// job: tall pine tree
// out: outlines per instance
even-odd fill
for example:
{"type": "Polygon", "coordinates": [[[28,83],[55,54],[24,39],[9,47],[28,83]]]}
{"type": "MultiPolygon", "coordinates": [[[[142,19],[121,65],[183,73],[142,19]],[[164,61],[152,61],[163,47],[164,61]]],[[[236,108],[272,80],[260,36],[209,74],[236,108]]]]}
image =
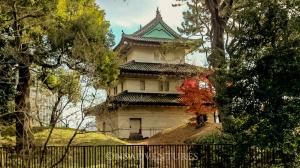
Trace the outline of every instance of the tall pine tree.
{"type": "Polygon", "coordinates": [[[184,18],[184,22],[182,24],[182,28],[178,28],[180,32],[198,39],[202,42],[196,44],[199,49],[200,47],[200,51],[205,52],[207,55],[208,62],[210,67],[219,68],[226,65],[225,52],[225,42],[224,37],[225,33],[225,29],[231,14],[232,13],[234,0],[175,0],[179,2],[184,2],[188,6],[188,10],[183,13],[184,18]],[[207,42],[210,42],[210,47],[207,47],[207,42]]]}

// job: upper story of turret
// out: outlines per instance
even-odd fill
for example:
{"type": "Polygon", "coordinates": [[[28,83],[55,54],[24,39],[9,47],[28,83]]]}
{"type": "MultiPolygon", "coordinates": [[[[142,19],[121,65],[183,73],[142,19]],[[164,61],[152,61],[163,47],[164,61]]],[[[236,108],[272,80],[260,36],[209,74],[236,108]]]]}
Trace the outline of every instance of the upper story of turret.
{"type": "Polygon", "coordinates": [[[117,51],[122,61],[118,83],[115,87],[109,90],[109,96],[113,96],[114,102],[145,104],[152,104],[157,102],[165,104],[179,105],[177,100],[178,94],[177,88],[181,85],[184,79],[190,77],[195,76],[200,69],[198,67],[185,63],[185,56],[188,48],[185,45],[186,39],[182,37],[167,25],[163,20],[159,10],[157,10],[155,18],[139,30],[132,34],[127,34],[123,33],[120,43],[116,46],[115,51],[117,51]]]}
{"type": "Polygon", "coordinates": [[[186,47],[184,45],[184,42],[186,40],[177,33],[164,22],[159,10],[157,10],[155,18],[143,27],[142,26],[139,30],[132,34],[127,34],[123,33],[120,43],[116,46],[115,50],[118,51],[122,60],[122,63],[132,62],[132,61],[145,63],[182,64],[185,62],[186,47]]]}

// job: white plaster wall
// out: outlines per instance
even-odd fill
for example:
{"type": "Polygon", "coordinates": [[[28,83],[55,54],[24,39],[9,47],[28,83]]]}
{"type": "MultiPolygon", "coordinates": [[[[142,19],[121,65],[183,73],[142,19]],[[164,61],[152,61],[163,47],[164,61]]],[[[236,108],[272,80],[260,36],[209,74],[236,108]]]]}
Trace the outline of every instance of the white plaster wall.
{"type": "Polygon", "coordinates": [[[120,80],[117,86],[118,88],[118,94],[122,92],[121,81],[120,80]]]}
{"type": "Polygon", "coordinates": [[[118,135],[118,113],[116,112],[103,112],[101,113],[96,113],[96,125],[97,129],[99,132],[103,132],[104,131],[103,124],[105,121],[105,126],[106,126],[105,130],[106,132],[104,133],[115,134],[113,135],[118,135]]]}
{"type": "Polygon", "coordinates": [[[189,122],[189,118],[193,117],[192,114],[184,112],[186,107],[175,107],[161,106],[163,107],[158,106],[154,107],[148,106],[130,106],[132,107],[128,107],[121,109],[118,110],[118,119],[119,135],[117,135],[121,138],[128,138],[130,133],[130,118],[141,118],[142,129],[142,133],[143,137],[148,137],[153,136],[153,135],[161,130],[179,125],[185,123],[189,122]]]}
{"type": "Polygon", "coordinates": [[[135,47],[128,53],[127,58],[127,62],[132,61],[140,62],[157,63],[162,63],[175,64],[184,63],[184,61],[185,51],[182,49],[178,49],[167,53],[162,56],[161,55],[159,60],[155,60],[154,57],[154,52],[159,52],[159,48],[157,47],[135,47]]]}
{"type": "Polygon", "coordinates": [[[142,79],[145,80],[145,89],[144,91],[140,90],[140,80],[143,80],[139,78],[128,78],[123,80],[123,88],[124,90],[128,90],[129,92],[133,92],[152,93],[177,93],[177,89],[176,88],[181,85],[183,81],[181,80],[177,80],[171,79],[173,80],[166,80],[169,81],[169,91],[159,91],[159,79],[142,79]]]}
{"type": "MultiPolygon", "coordinates": [[[[175,127],[188,122],[194,115],[185,111],[187,107],[182,107],[160,106],[128,106],[126,107],[120,107],[117,111],[101,113],[96,115],[97,127],[98,131],[103,132],[103,122],[107,123],[106,124],[106,133],[114,135],[120,138],[129,138],[130,132],[130,118],[141,118],[142,132],[143,137],[150,137],[164,129],[175,127]]],[[[214,114],[208,114],[208,123],[214,123],[214,114]]]]}

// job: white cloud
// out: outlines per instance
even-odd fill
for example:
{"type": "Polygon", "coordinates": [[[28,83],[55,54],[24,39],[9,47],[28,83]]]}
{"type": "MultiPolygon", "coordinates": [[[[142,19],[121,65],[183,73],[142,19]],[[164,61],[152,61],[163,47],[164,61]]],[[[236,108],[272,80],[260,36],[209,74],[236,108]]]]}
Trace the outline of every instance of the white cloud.
{"type": "Polygon", "coordinates": [[[138,25],[144,25],[151,21],[155,16],[156,12],[156,8],[159,7],[163,18],[165,22],[169,24],[175,31],[177,27],[181,25],[182,19],[182,13],[185,7],[172,7],[172,4],[177,2],[174,0],[129,0],[125,1],[121,0],[96,0],[100,7],[106,11],[106,17],[111,23],[113,25],[124,27],[124,29],[131,27],[135,27],[138,25]]]}
{"type": "Polygon", "coordinates": [[[166,22],[174,29],[175,29],[180,26],[182,21],[183,21],[183,17],[182,13],[186,8],[185,6],[175,7],[171,6],[177,2],[174,0],[157,0],[157,5],[160,9],[162,16],[165,22],[166,22]]]}
{"type": "Polygon", "coordinates": [[[127,21],[121,20],[117,20],[115,21],[111,24],[115,24],[121,27],[129,27],[133,24],[132,23],[127,21]]]}
{"type": "Polygon", "coordinates": [[[106,13],[106,19],[110,21],[112,25],[123,26],[130,27],[141,24],[146,24],[147,20],[151,19],[150,15],[152,6],[156,6],[152,3],[156,0],[125,0],[127,1],[121,0],[97,0],[98,5],[99,4],[100,8],[104,9],[106,13]]]}

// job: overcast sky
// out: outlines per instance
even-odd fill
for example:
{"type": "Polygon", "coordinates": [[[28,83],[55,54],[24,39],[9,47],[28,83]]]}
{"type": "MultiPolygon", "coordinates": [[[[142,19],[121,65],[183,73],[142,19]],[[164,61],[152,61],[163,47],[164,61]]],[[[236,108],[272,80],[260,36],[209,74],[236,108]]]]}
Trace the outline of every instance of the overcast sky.
{"type": "MultiPolygon", "coordinates": [[[[106,16],[106,20],[110,21],[112,31],[116,37],[115,40],[117,44],[120,41],[122,30],[126,33],[129,34],[133,33],[139,29],[140,25],[144,26],[146,24],[152,20],[155,16],[157,7],[158,7],[165,22],[176,31],[178,26],[179,28],[183,20],[182,11],[186,10],[186,6],[176,7],[172,7],[172,4],[176,3],[176,0],[115,0],[97,0],[97,3],[101,9],[104,9],[106,16]]],[[[194,54],[188,57],[188,62],[202,66],[207,64],[205,57],[198,54],[194,54]]]]}

